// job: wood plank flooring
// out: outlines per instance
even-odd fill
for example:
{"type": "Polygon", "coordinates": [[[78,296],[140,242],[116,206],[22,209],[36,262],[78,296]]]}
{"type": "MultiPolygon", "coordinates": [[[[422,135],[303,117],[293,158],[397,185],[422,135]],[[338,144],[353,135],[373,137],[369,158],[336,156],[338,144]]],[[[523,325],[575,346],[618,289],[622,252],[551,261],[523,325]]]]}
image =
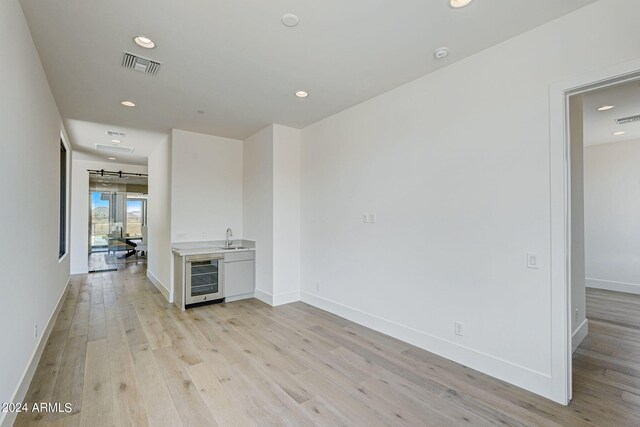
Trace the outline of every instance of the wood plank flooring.
{"type": "Polygon", "coordinates": [[[268,426],[275,425],[298,426],[506,425],[527,426],[640,425],[640,297],[604,291],[588,290],[589,335],[575,354],[574,399],[567,408],[417,348],[299,302],[274,308],[253,299],[181,312],[169,304],[145,277],[144,265],[131,264],[123,271],[73,276],[70,289],[26,397],[29,402],[71,402],[72,413],[21,413],[15,425],[80,426],[268,426]]]}
{"type": "Polygon", "coordinates": [[[88,255],[88,270],[91,272],[96,272],[114,270],[120,268],[129,263],[135,263],[142,264],[146,263],[146,256],[141,255],[140,253],[136,253],[136,255],[124,258],[126,251],[122,250],[115,253],[99,252],[95,252],[88,255]]]}

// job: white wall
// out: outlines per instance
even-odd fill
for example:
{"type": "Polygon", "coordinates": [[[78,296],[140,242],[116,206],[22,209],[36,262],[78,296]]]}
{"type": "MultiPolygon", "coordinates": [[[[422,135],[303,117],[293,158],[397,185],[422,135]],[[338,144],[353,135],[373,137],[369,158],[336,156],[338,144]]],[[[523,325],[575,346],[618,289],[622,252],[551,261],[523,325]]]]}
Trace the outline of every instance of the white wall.
{"type": "Polygon", "coordinates": [[[89,175],[88,170],[99,170],[103,169],[113,171],[120,171],[134,173],[147,173],[147,166],[130,165],[117,163],[106,161],[102,162],[85,160],[81,160],[74,154],[72,161],[74,172],[72,181],[71,215],[73,219],[71,223],[71,274],[82,274],[88,272],[89,234],[89,175]]]}
{"type": "Polygon", "coordinates": [[[262,130],[244,141],[243,159],[244,163],[244,228],[245,238],[256,241],[256,297],[271,305],[279,305],[299,300],[300,280],[300,142],[301,134],[299,130],[275,124],[262,130]]]}
{"type": "Polygon", "coordinates": [[[300,166],[301,144],[301,132],[296,129],[279,125],[273,125],[273,260],[273,304],[277,305],[299,300],[300,282],[300,187],[301,171],[300,166]]]}
{"type": "Polygon", "coordinates": [[[582,95],[575,95],[570,98],[569,117],[569,124],[571,171],[571,297],[571,315],[572,349],[575,350],[586,336],[588,332],[588,325],[586,320],[585,261],[584,195],[584,147],[583,104],[582,95]]]}
{"type": "Polygon", "coordinates": [[[629,141],[585,147],[585,214],[587,286],[615,290],[626,292],[640,293],[640,216],[640,141],[629,141]]]}
{"type": "Polygon", "coordinates": [[[148,199],[148,237],[147,274],[154,284],[160,289],[164,288],[163,294],[172,301],[172,275],[171,270],[172,256],[170,247],[171,243],[171,157],[172,147],[171,134],[150,154],[148,161],[148,184],[149,188],[148,199]]]}
{"type": "MultiPolygon", "coordinates": [[[[23,398],[34,370],[27,370],[33,358],[39,356],[36,351],[45,330],[69,279],[69,256],[58,259],[59,245],[59,152],[62,123],[18,0],[0,1],[0,67],[0,82],[2,89],[0,100],[0,128],[3,132],[2,153],[0,160],[0,196],[5,208],[0,211],[0,221],[3,225],[2,243],[0,247],[1,272],[0,285],[0,324],[2,328],[2,345],[0,349],[0,402],[20,402],[23,398]],[[38,338],[34,338],[34,324],[39,330],[38,338]]],[[[11,425],[16,414],[0,413],[0,425],[11,425]]],[[[68,150],[68,165],[71,157],[68,150]]]]}
{"type": "Polygon", "coordinates": [[[272,305],[273,289],[273,168],[273,126],[269,126],[247,139],[243,143],[243,193],[244,213],[243,218],[244,238],[256,241],[256,296],[272,305]]]}
{"type": "Polygon", "coordinates": [[[305,128],[302,133],[302,299],[545,396],[552,397],[550,252],[549,89],[550,83],[640,57],[640,29],[635,18],[640,11],[640,3],[621,0],[601,0],[589,6],[305,128]],[[540,269],[526,269],[526,252],[538,253],[540,269]],[[377,224],[362,224],[361,215],[366,212],[377,213],[377,224]],[[454,321],[464,324],[464,337],[454,335],[454,321]]]}
{"type": "Polygon", "coordinates": [[[243,192],[243,166],[242,162],[243,148],[242,141],[214,136],[183,131],[173,129],[172,134],[172,161],[171,220],[172,242],[203,241],[224,239],[227,227],[232,228],[235,239],[242,238],[243,192]]]}

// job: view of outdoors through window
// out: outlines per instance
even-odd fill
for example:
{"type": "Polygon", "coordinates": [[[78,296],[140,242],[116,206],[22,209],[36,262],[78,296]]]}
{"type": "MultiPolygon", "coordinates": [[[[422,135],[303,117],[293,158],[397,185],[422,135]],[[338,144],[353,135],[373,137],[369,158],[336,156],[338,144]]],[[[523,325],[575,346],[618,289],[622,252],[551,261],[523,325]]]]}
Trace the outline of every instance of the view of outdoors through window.
{"type": "Polygon", "coordinates": [[[128,237],[141,236],[142,234],[142,228],[144,217],[144,201],[139,199],[128,199],[127,204],[126,232],[128,237]]]}
{"type": "Polygon", "coordinates": [[[142,237],[142,227],[145,223],[146,207],[146,200],[143,198],[135,198],[135,194],[104,192],[95,191],[90,193],[91,207],[90,228],[91,244],[93,250],[108,247],[110,238],[115,238],[142,237]]]}
{"type": "Polygon", "coordinates": [[[92,247],[106,247],[108,243],[110,208],[110,198],[102,198],[103,192],[91,192],[91,219],[90,223],[91,227],[90,233],[91,237],[91,243],[92,247]]]}

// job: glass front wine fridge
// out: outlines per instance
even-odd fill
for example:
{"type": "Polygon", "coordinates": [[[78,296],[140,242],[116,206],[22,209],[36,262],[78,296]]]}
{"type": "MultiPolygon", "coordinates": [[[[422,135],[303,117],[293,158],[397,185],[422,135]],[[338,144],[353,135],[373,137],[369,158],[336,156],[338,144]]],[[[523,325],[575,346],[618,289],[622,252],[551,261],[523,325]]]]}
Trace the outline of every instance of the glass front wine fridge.
{"type": "Polygon", "coordinates": [[[220,300],[224,297],[223,288],[223,267],[224,263],[222,254],[210,254],[206,255],[194,255],[186,257],[186,287],[185,291],[186,297],[185,304],[192,304],[220,300]]]}

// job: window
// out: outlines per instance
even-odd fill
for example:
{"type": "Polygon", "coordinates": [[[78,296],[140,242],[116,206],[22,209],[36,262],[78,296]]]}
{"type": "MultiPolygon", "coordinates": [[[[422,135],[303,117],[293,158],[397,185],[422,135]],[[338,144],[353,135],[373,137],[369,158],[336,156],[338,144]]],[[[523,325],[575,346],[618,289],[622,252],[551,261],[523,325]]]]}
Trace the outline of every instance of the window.
{"type": "Polygon", "coordinates": [[[67,151],[61,139],[60,144],[60,194],[59,209],[60,207],[59,216],[59,258],[62,258],[66,253],[66,247],[67,241],[66,241],[67,209],[66,197],[67,183],[67,151]]]}
{"type": "Polygon", "coordinates": [[[141,199],[127,198],[127,211],[126,232],[128,237],[138,237],[142,236],[142,226],[144,226],[146,221],[146,200],[141,199]]]}

